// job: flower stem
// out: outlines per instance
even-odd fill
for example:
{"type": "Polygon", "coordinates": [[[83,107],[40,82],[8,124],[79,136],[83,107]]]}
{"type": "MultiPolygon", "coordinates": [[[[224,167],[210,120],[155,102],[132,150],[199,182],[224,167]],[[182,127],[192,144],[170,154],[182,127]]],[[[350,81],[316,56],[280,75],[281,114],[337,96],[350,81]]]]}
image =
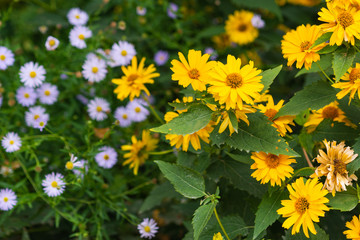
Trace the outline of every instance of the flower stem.
{"type": "Polygon", "coordinates": [[[305,158],[310,168],[311,166],[313,169],[313,166],[309,158],[305,149],[306,148],[302,148],[305,158]]]}
{"type": "Polygon", "coordinates": [[[144,96],[144,100],[147,102],[150,109],[150,110],[157,120],[160,121],[161,124],[165,124],[165,122],[158,114],[150,103],[148,99],[145,97],[144,96]]]}
{"type": "Polygon", "coordinates": [[[214,207],[214,213],[217,220],[220,226],[220,227],[222,230],[227,239],[227,240],[231,240],[225,230],[221,222],[216,210],[216,207],[214,207]]]}
{"type": "Polygon", "coordinates": [[[168,149],[170,150],[166,150],[157,152],[148,152],[149,155],[164,155],[170,153],[171,153],[175,150],[172,149],[168,149]]]}
{"type": "Polygon", "coordinates": [[[327,75],[318,62],[316,62],[317,65],[326,78],[333,84],[334,84],[334,81],[327,75]]]}

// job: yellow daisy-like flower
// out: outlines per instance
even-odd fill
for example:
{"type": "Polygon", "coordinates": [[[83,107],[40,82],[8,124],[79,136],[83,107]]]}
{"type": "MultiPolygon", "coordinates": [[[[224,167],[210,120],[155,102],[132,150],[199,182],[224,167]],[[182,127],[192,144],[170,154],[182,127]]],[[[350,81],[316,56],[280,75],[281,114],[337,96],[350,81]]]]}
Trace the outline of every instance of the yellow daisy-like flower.
{"type": "Polygon", "coordinates": [[[275,119],[274,118],[274,117],[282,107],[284,102],[284,100],[279,101],[275,106],[272,96],[268,96],[268,102],[265,106],[261,104],[257,106],[260,110],[265,115],[269,118],[269,120],[273,122],[272,126],[273,126],[277,129],[281,136],[285,136],[287,131],[291,133],[293,131],[292,130],[289,125],[291,125],[295,126],[295,125],[293,121],[295,117],[296,116],[282,116],[275,119]]]}
{"type": "Polygon", "coordinates": [[[312,26],[308,24],[307,26],[302,25],[297,27],[296,30],[292,30],[284,35],[281,46],[282,52],[285,59],[289,59],[287,65],[290,66],[296,61],[296,68],[300,68],[304,65],[306,69],[310,69],[313,62],[316,62],[320,60],[320,56],[317,52],[323,48],[327,43],[320,44],[311,48],[310,48],[314,43],[323,33],[318,26],[312,26]]]}
{"type": "Polygon", "coordinates": [[[257,28],[256,28],[252,25],[251,21],[252,17],[253,19],[254,13],[244,10],[240,10],[242,11],[236,11],[235,10],[234,15],[229,15],[229,17],[225,24],[225,30],[226,32],[229,36],[231,41],[240,45],[244,45],[252,42],[257,38],[259,33],[257,28]]]}
{"type": "Polygon", "coordinates": [[[355,216],[353,216],[352,221],[348,222],[346,222],[346,227],[350,229],[345,231],[342,233],[347,236],[345,237],[348,239],[356,240],[360,240],[360,215],[359,217],[355,216]]]}
{"type": "Polygon", "coordinates": [[[300,177],[293,183],[286,186],[290,194],[290,200],[282,200],[281,203],[283,207],[277,210],[277,213],[285,218],[287,218],[284,222],[282,226],[287,229],[293,226],[291,231],[292,235],[299,232],[301,225],[305,236],[309,238],[308,229],[311,233],[315,234],[317,233],[314,226],[313,222],[319,222],[319,216],[323,217],[325,215],[325,211],[329,211],[329,208],[324,204],[330,201],[324,196],[329,192],[322,188],[323,184],[318,182],[317,179],[308,179],[304,185],[304,178],[300,177]]]}
{"type": "Polygon", "coordinates": [[[254,64],[251,60],[248,65],[241,67],[241,59],[239,58],[236,59],[233,55],[228,55],[226,65],[220,62],[214,68],[210,75],[212,78],[207,82],[211,85],[208,89],[209,93],[213,94],[214,98],[221,104],[226,104],[226,109],[235,108],[243,109],[243,102],[250,104],[254,104],[253,99],[256,99],[260,97],[259,93],[264,87],[261,82],[262,76],[258,76],[262,71],[254,68],[254,64]]]}
{"type": "Polygon", "coordinates": [[[336,88],[342,89],[341,91],[336,94],[338,95],[336,95],[338,99],[341,99],[346,95],[350,93],[349,100],[349,105],[351,101],[355,96],[356,92],[358,92],[358,97],[360,100],[360,64],[358,63],[357,62],[355,68],[350,67],[347,73],[340,79],[344,80],[344,81],[333,84],[332,86],[336,88]]]}
{"type": "MultiPolygon", "coordinates": [[[[209,144],[209,139],[211,131],[212,133],[214,123],[212,120],[208,125],[201,129],[195,132],[195,133],[183,135],[169,134],[165,135],[165,138],[170,141],[170,145],[175,146],[178,150],[181,146],[183,151],[187,152],[189,145],[190,142],[191,144],[195,150],[197,150],[201,149],[200,139],[209,144]]],[[[169,112],[165,114],[164,118],[167,123],[180,114],[173,112],[169,112]]]]}
{"type": "Polygon", "coordinates": [[[129,96],[131,102],[135,98],[140,96],[141,91],[144,91],[147,95],[151,95],[144,84],[148,83],[150,84],[154,83],[153,78],[160,76],[159,73],[155,73],[156,69],[152,63],[149,67],[145,68],[144,66],[145,58],[143,58],[137,66],[137,59],[135,55],[132,59],[132,64],[127,67],[123,66],[121,68],[125,76],[119,79],[112,79],[112,82],[118,85],[114,92],[117,96],[118,99],[123,100],[129,96]]]}
{"type": "Polygon", "coordinates": [[[122,163],[125,165],[130,164],[129,169],[133,168],[134,175],[137,175],[138,173],[139,166],[143,165],[148,158],[149,156],[149,152],[155,150],[159,141],[160,140],[152,138],[149,131],[147,130],[143,130],[142,134],[142,138],[143,139],[139,140],[133,135],[131,139],[132,143],[131,145],[124,145],[120,148],[124,151],[131,151],[129,152],[124,154],[123,157],[128,159],[122,163]]]}
{"type": "Polygon", "coordinates": [[[345,125],[356,128],[354,127],[357,127],[347,119],[344,112],[338,107],[339,103],[336,101],[333,102],[318,110],[317,111],[313,111],[310,115],[307,122],[304,125],[304,127],[308,127],[308,132],[313,132],[320,123],[325,119],[331,119],[332,121],[341,122],[345,123],[345,125]]]}
{"type": "Polygon", "coordinates": [[[327,6],[329,8],[322,8],[318,15],[321,16],[317,19],[326,23],[321,24],[320,26],[324,32],[332,32],[330,40],[330,45],[341,45],[343,41],[350,42],[353,46],[355,43],[355,38],[360,39],[360,12],[354,7],[344,4],[342,8],[338,7],[334,7],[333,5],[328,3],[327,6]]]}
{"type": "Polygon", "coordinates": [[[319,150],[319,153],[315,160],[321,165],[317,167],[314,174],[311,175],[311,177],[317,177],[326,176],[326,180],[323,186],[334,196],[336,192],[342,191],[346,191],[346,186],[351,185],[351,181],[354,180],[356,181],[357,179],[356,175],[352,174],[351,176],[348,176],[348,172],[345,167],[356,158],[359,154],[354,154],[354,151],[349,148],[351,147],[345,147],[344,141],[337,145],[335,141],[329,142],[324,139],[324,143],[326,147],[326,154],[323,150],[319,150]]]}
{"type": "Polygon", "coordinates": [[[189,50],[188,55],[188,63],[184,56],[181,52],[178,53],[180,61],[176,60],[175,59],[171,61],[172,66],[171,69],[174,73],[172,75],[172,80],[179,81],[178,84],[186,87],[191,84],[191,85],[194,90],[205,91],[206,87],[207,79],[209,78],[209,74],[210,69],[214,66],[215,62],[213,61],[208,61],[210,55],[206,54],[202,55],[201,51],[189,50]]]}
{"type": "Polygon", "coordinates": [[[223,238],[220,232],[217,232],[219,233],[214,234],[213,239],[214,240],[223,240],[223,238]]]}
{"type": "Polygon", "coordinates": [[[277,185],[281,186],[281,181],[286,180],[284,179],[290,177],[294,170],[289,164],[297,162],[289,156],[284,155],[280,154],[281,155],[275,155],[270,153],[260,152],[253,152],[251,158],[256,162],[251,165],[251,169],[257,169],[250,175],[262,184],[268,183],[270,181],[271,186],[277,185]]]}

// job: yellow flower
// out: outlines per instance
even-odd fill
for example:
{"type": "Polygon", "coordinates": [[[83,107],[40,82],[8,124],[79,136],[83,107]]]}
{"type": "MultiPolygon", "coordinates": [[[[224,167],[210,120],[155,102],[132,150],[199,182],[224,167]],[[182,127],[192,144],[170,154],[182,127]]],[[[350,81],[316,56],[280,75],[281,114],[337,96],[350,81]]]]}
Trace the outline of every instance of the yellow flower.
{"type": "MultiPolygon", "coordinates": [[[[209,143],[210,132],[211,133],[212,132],[214,123],[212,120],[208,125],[201,129],[195,132],[195,133],[183,135],[169,134],[165,135],[165,138],[170,141],[170,145],[175,146],[178,150],[182,145],[182,150],[186,152],[187,152],[189,145],[190,142],[191,144],[195,150],[201,149],[200,139],[202,139],[204,142],[209,143]]],[[[173,112],[169,112],[165,114],[164,118],[167,123],[180,114],[173,112]]]]}
{"type": "Polygon", "coordinates": [[[225,30],[226,32],[229,36],[231,41],[240,45],[244,45],[252,42],[257,38],[259,33],[257,28],[256,28],[252,25],[251,20],[253,18],[254,14],[251,12],[244,10],[240,10],[242,11],[236,11],[235,10],[234,15],[229,15],[229,17],[225,24],[225,30]]]}
{"type": "Polygon", "coordinates": [[[320,56],[317,52],[323,48],[327,43],[320,44],[311,48],[310,48],[317,39],[323,34],[321,30],[318,26],[312,26],[308,24],[307,26],[302,25],[297,27],[296,30],[292,30],[284,35],[281,46],[282,52],[285,59],[289,59],[287,65],[290,66],[296,61],[296,68],[300,68],[304,65],[306,69],[310,69],[313,62],[316,62],[320,60],[320,56]]]}
{"type": "Polygon", "coordinates": [[[223,238],[220,232],[217,232],[219,233],[214,234],[213,239],[214,240],[223,240],[223,238]]]}
{"type": "Polygon", "coordinates": [[[282,116],[275,119],[274,118],[274,117],[282,107],[285,100],[281,100],[275,105],[272,97],[271,94],[268,98],[268,102],[266,106],[265,106],[261,104],[257,106],[260,110],[265,115],[269,118],[269,120],[273,122],[272,126],[274,126],[280,134],[281,136],[285,136],[287,131],[291,133],[293,131],[292,130],[289,125],[291,125],[295,126],[294,122],[293,121],[295,117],[296,116],[282,116]]]}
{"type": "Polygon", "coordinates": [[[285,179],[290,177],[294,170],[289,164],[297,162],[289,156],[284,155],[280,154],[281,155],[275,155],[270,153],[260,152],[253,152],[251,158],[256,162],[251,165],[251,169],[257,169],[250,175],[258,180],[256,181],[261,181],[261,184],[264,184],[270,182],[271,186],[277,185],[281,186],[281,181],[284,181],[285,179]]]}
{"type": "Polygon", "coordinates": [[[308,132],[310,132],[314,131],[319,124],[325,119],[331,119],[332,121],[341,122],[345,123],[345,125],[353,127],[357,127],[346,118],[345,113],[337,106],[339,105],[337,101],[335,101],[331,103],[320,109],[316,111],[313,111],[310,115],[307,122],[304,125],[304,127],[308,127],[308,132]]]}
{"type": "Polygon", "coordinates": [[[308,230],[314,234],[317,233],[314,226],[313,222],[319,222],[319,216],[323,217],[325,215],[325,211],[329,211],[329,208],[324,204],[330,201],[324,196],[329,192],[321,188],[323,187],[322,183],[318,183],[317,179],[308,179],[304,185],[304,178],[302,177],[297,179],[294,183],[287,185],[287,188],[290,194],[290,200],[282,200],[281,203],[283,207],[277,210],[277,213],[285,218],[287,218],[284,222],[282,226],[288,230],[292,225],[292,235],[299,232],[301,225],[305,236],[309,238],[308,230]]]}
{"type": "Polygon", "coordinates": [[[157,139],[152,138],[149,131],[147,130],[143,130],[142,133],[142,140],[138,140],[137,141],[136,136],[133,135],[131,139],[132,143],[131,145],[124,145],[120,148],[124,151],[131,151],[128,153],[124,153],[123,157],[128,159],[122,163],[125,165],[130,164],[129,169],[133,168],[134,175],[137,175],[139,166],[143,165],[148,158],[149,156],[149,152],[154,150],[157,146],[157,144],[159,140],[157,139]]]}
{"type": "Polygon", "coordinates": [[[347,239],[358,240],[360,240],[360,215],[359,217],[355,216],[353,216],[352,221],[348,222],[346,222],[346,227],[350,229],[345,231],[342,233],[345,234],[347,239]]]}
{"type": "Polygon", "coordinates": [[[326,154],[323,150],[319,150],[319,153],[315,160],[321,165],[317,167],[314,174],[311,175],[311,177],[317,177],[326,176],[324,187],[334,196],[336,192],[342,191],[346,191],[346,186],[350,185],[352,180],[357,180],[357,177],[353,174],[350,176],[348,176],[348,172],[346,169],[347,165],[355,159],[359,155],[353,153],[355,152],[349,148],[351,147],[345,147],[344,141],[337,145],[335,141],[329,142],[324,139],[324,143],[326,147],[326,154]]]}
{"type": "Polygon", "coordinates": [[[318,18],[320,21],[327,22],[320,25],[324,32],[332,32],[330,40],[330,45],[341,45],[343,41],[350,42],[353,46],[355,42],[354,36],[358,39],[360,38],[360,12],[356,8],[346,4],[343,5],[343,7],[335,7],[331,4],[327,4],[328,9],[323,7],[319,13],[318,13],[320,17],[318,18]]]}
{"type": "Polygon", "coordinates": [[[346,74],[340,79],[344,80],[343,82],[339,82],[332,85],[333,87],[337,88],[342,89],[341,91],[336,94],[338,95],[336,95],[338,99],[341,99],[346,95],[350,93],[349,100],[349,105],[351,101],[355,96],[356,92],[358,92],[358,97],[360,100],[360,64],[358,63],[357,62],[355,68],[350,67],[348,70],[348,73],[344,73],[346,74]]]}
{"type": "Polygon", "coordinates": [[[188,63],[184,56],[181,52],[178,53],[180,61],[176,60],[175,59],[171,61],[172,66],[171,69],[174,73],[172,75],[172,80],[179,81],[178,84],[186,87],[191,84],[191,85],[194,90],[205,91],[206,87],[207,80],[209,77],[208,73],[215,63],[214,61],[207,62],[210,56],[209,54],[201,55],[201,51],[189,50],[188,55],[188,63]]]}
{"type": "Polygon", "coordinates": [[[137,59],[135,55],[132,60],[132,64],[128,67],[122,66],[121,68],[125,76],[119,79],[113,79],[112,82],[118,85],[114,92],[117,96],[118,99],[123,100],[128,97],[129,97],[131,101],[136,97],[138,97],[143,90],[147,95],[151,95],[148,90],[144,84],[149,83],[151,84],[155,82],[152,78],[160,76],[159,73],[153,73],[157,70],[152,63],[148,68],[144,68],[144,64],[145,58],[143,58],[140,62],[138,67],[137,63],[137,59]]]}
{"type": "Polygon", "coordinates": [[[289,4],[290,3],[296,5],[300,5],[310,7],[317,5],[322,1],[320,0],[287,0],[289,4]]]}
{"type": "Polygon", "coordinates": [[[248,65],[246,65],[241,68],[241,59],[237,58],[237,60],[233,55],[228,55],[226,65],[220,62],[214,68],[210,75],[213,78],[209,80],[210,88],[209,86],[208,90],[220,104],[226,104],[226,109],[235,109],[236,105],[240,110],[243,109],[243,101],[249,104],[253,104],[253,100],[260,97],[259,93],[264,87],[261,81],[262,76],[259,76],[262,70],[257,70],[254,66],[253,61],[250,61],[248,65]]]}

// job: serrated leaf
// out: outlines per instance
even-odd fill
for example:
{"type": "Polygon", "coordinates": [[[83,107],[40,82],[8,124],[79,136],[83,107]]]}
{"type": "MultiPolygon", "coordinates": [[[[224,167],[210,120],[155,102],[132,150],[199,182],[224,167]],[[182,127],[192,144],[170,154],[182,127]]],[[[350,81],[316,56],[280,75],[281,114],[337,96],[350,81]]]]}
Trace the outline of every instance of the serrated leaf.
{"type": "Polygon", "coordinates": [[[352,162],[347,165],[347,169],[349,173],[349,175],[353,174],[353,173],[359,169],[360,169],[360,138],[358,138],[355,143],[352,147],[352,151],[353,150],[355,154],[358,154],[358,157],[352,161],[352,162]]]}
{"type": "Polygon", "coordinates": [[[313,133],[313,137],[314,141],[321,141],[325,139],[332,140],[341,141],[348,140],[352,140],[358,137],[358,133],[355,129],[345,125],[344,123],[336,122],[331,121],[331,119],[324,119],[317,127],[315,131],[313,133]]]}
{"type": "Polygon", "coordinates": [[[287,193],[284,191],[278,191],[270,195],[268,193],[263,197],[261,202],[256,213],[255,223],[254,230],[253,239],[254,239],[263,231],[269,226],[275,222],[280,216],[277,212],[278,209],[281,208],[281,200],[285,199],[287,197],[287,193]]]}
{"type": "Polygon", "coordinates": [[[328,54],[330,55],[325,55],[321,56],[320,61],[317,62],[312,64],[310,69],[308,69],[304,68],[299,71],[295,76],[296,77],[298,77],[304,74],[319,72],[321,72],[321,69],[319,68],[319,64],[320,66],[324,71],[331,67],[332,55],[328,54]]]}
{"type": "Polygon", "coordinates": [[[193,104],[188,110],[188,111],[181,114],[177,117],[165,124],[155,128],[150,129],[151,131],[164,133],[167,134],[171,134],[182,135],[191,134],[203,128],[210,122],[212,113],[213,113],[211,109],[204,105],[200,104],[193,104]]]}
{"type": "Polygon", "coordinates": [[[261,92],[262,93],[266,91],[270,86],[274,80],[280,72],[282,68],[282,65],[280,65],[274,68],[263,71],[260,75],[262,77],[261,81],[264,86],[264,87],[261,92]]]}
{"type": "Polygon", "coordinates": [[[350,211],[354,209],[357,205],[359,201],[357,194],[357,190],[350,186],[347,186],[347,191],[341,192],[336,192],[335,196],[334,197],[330,194],[329,193],[326,197],[330,200],[329,201],[327,205],[331,207],[331,209],[333,209],[343,211],[350,211]]]}
{"type": "Polygon", "coordinates": [[[231,123],[233,127],[235,132],[237,133],[238,131],[238,121],[236,116],[234,112],[232,111],[228,111],[229,118],[230,122],[231,123]]]}
{"type": "Polygon", "coordinates": [[[254,113],[247,115],[250,123],[249,127],[245,122],[240,122],[239,126],[238,133],[234,133],[224,141],[230,146],[236,149],[248,151],[262,151],[268,153],[272,153],[277,155],[281,154],[298,157],[300,155],[291,149],[286,143],[284,139],[280,137],[276,129],[271,124],[267,117],[260,113],[254,113]]]}
{"type": "Polygon", "coordinates": [[[258,0],[254,1],[244,0],[232,0],[233,3],[241,7],[245,7],[253,9],[258,9],[258,8],[262,9],[266,9],[266,10],[271,12],[275,14],[280,20],[282,20],[282,16],[281,11],[279,7],[275,2],[274,0],[258,0]]]}
{"type": "Polygon", "coordinates": [[[158,165],[161,171],[169,181],[173,184],[176,191],[177,191],[185,197],[194,199],[199,198],[205,195],[205,185],[204,180],[201,174],[191,169],[173,164],[168,163],[161,161],[155,161],[158,165]]]}
{"type": "Polygon", "coordinates": [[[329,240],[329,237],[324,230],[319,227],[316,223],[314,223],[315,229],[317,233],[315,234],[317,235],[312,234],[309,230],[309,238],[307,238],[304,234],[302,230],[294,235],[290,234],[292,230],[290,229],[286,231],[285,239],[288,240],[329,240]]]}
{"type": "Polygon", "coordinates": [[[220,133],[219,134],[220,125],[222,124],[218,124],[210,134],[210,136],[209,138],[211,142],[210,142],[212,146],[215,145],[219,147],[225,143],[225,141],[229,136],[229,131],[227,128],[224,132],[220,133]]]}
{"type": "Polygon", "coordinates": [[[317,110],[332,102],[336,100],[336,92],[332,86],[326,82],[322,81],[317,82],[305,87],[303,90],[297,92],[290,100],[290,101],[283,106],[276,115],[275,118],[282,116],[289,115],[297,115],[303,111],[309,108],[313,110],[317,110]]]}
{"type": "Polygon", "coordinates": [[[352,65],[353,61],[355,57],[355,53],[356,53],[354,48],[340,48],[333,53],[334,58],[333,56],[332,67],[333,67],[336,81],[337,83],[340,79],[347,71],[352,65]]]}
{"type": "Polygon", "coordinates": [[[192,222],[193,227],[194,231],[194,240],[198,240],[200,236],[201,233],[210,219],[213,213],[215,206],[216,208],[216,203],[212,202],[211,203],[201,206],[195,211],[194,216],[192,222]]]}

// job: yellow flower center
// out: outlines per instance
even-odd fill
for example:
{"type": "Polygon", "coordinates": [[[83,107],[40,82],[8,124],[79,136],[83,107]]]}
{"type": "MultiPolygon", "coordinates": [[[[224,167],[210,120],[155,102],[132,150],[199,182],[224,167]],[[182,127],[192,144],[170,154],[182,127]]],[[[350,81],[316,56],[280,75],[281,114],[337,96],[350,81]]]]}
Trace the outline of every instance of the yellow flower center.
{"type": "Polygon", "coordinates": [[[350,73],[349,76],[350,82],[353,83],[354,83],[354,81],[360,78],[360,69],[356,68],[353,68],[350,73]]]}
{"type": "Polygon", "coordinates": [[[92,71],[93,73],[97,73],[98,72],[98,68],[96,67],[92,67],[92,71]]]}
{"type": "Polygon", "coordinates": [[[279,164],[279,160],[278,156],[277,156],[273,154],[270,154],[266,157],[265,161],[266,165],[270,168],[276,168],[279,164]]]}
{"type": "Polygon", "coordinates": [[[3,202],[8,202],[8,198],[6,197],[5,196],[3,200],[5,201],[3,202]]]}
{"type": "Polygon", "coordinates": [[[337,108],[332,106],[327,106],[329,107],[324,108],[322,112],[322,117],[325,118],[333,120],[337,117],[339,116],[339,112],[337,108]]]}
{"type": "Polygon", "coordinates": [[[308,41],[305,41],[301,43],[300,46],[302,52],[304,52],[304,51],[309,49],[310,48],[312,44],[308,41]]]}
{"type": "Polygon", "coordinates": [[[346,173],[346,164],[341,161],[342,160],[334,159],[334,174],[346,175],[347,171],[346,173]]]}
{"type": "Polygon", "coordinates": [[[127,114],[123,114],[122,117],[123,119],[127,119],[128,118],[127,114]]]}
{"type": "Polygon", "coordinates": [[[0,60],[4,61],[6,59],[5,55],[0,55],[0,60]]]}
{"type": "Polygon", "coordinates": [[[36,120],[41,116],[38,115],[34,115],[34,119],[36,120]]]}
{"type": "Polygon", "coordinates": [[[136,107],[135,110],[136,113],[139,113],[141,111],[140,107],[136,107]]]}
{"type": "Polygon", "coordinates": [[[152,229],[148,226],[145,226],[144,229],[145,232],[149,233],[151,230],[152,229]]]}
{"type": "Polygon", "coordinates": [[[12,141],[11,139],[9,142],[10,145],[13,145],[14,143],[13,139],[12,141]]]}
{"type": "Polygon", "coordinates": [[[127,55],[127,51],[126,50],[122,50],[121,53],[122,56],[126,56],[127,55]]]}
{"type": "Polygon", "coordinates": [[[105,154],[104,156],[104,160],[108,160],[109,159],[109,155],[105,154]]]}
{"type": "Polygon", "coordinates": [[[78,35],[78,38],[82,40],[86,39],[84,38],[86,37],[82,34],[78,35]]]}
{"type": "Polygon", "coordinates": [[[55,40],[51,39],[49,42],[50,47],[51,46],[54,46],[55,44],[55,40]]]}
{"type": "Polygon", "coordinates": [[[68,170],[72,170],[73,168],[74,167],[72,162],[70,161],[68,161],[65,166],[68,170]]]}
{"type": "Polygon", "coordinates": [[[247,29],[247,25],[245,24],[240,24],[238,27],[238,31],[243,32],[245,32],[247,29]]]}
{"type": "Polygon", "coordinates": [[[80,19],[80,15],[76,15],[75,17],[76,19],[80,19]]]}
{"type": "Polygon", "coordinates": [[[338,22],[344,29],[348,27],[354,23],[354,20],[352,15],[348,12],[345,12],[345,11],[340,14],[339,15],[337,19],[338,22]]]}
{"type": "Polygon", "coordinates": [[[241,86],[242,84],[242,78],[240,74],[238,73],[232,73],[228,75],[227,74],[226,81],[226,85],[231,87],[232,88],[237,88],[241,86]]]}
{"type": "Polygon", "coordinates": [[[266,116],[271,120],[272,120],[274,116],[278,113],[278,111],[274,109],[267,109],[265,113],[264,112],[265,116],[266,116]]]}
{"type": "Polygon", "coordinates": [[[129,87],[130,86],[132,86],[133,85],[135,80],[140,76],[136,74],[132,74],[128,76],[129,87]]]}
{"type": "Polygon", "coordinates": [[[300,214],[304,214],[305,213],[308,208],[309,210],[309,203],[306,198],[302,197],[301,197],[297,199],[295,203],[295,207],[296,211],[300,214]]]}
{"type": "Polygon", "coordinates": [[[48,96],[50,95],[50,91],[49,90],[45,90],[44,93],[47,97],[48,96]]]}
{"type": "Polygon", "coordinates": [[[196,69],[192,69],[188,72],[188,76],[192,79],[198,79],[200,76],[199,71],[196,69]]]}
{"type": "Polygon", "coordinates": [[[36,73],[35,71],[31,71],[29,75],[30,75],[31,78],[35,78],[37,74],[36,73]]]}
{"type": "Polygon", "coordinates": [[[58,185],[56,181],[53,181],[51,184],[51,185],[53,188],[57,188],[58,186],[58,185]]]}
{"type": "Polygon", "coordinates": [[[31,96],[27,93],[25,93],[24,96],[25,98],[29,98],[31,96]]]}
{"type": "Polygon", "coordinates": [[[42,120],[39,124],[40,127],[43,127],[44,126],[44,122],[42,120]]]}
{"type": "Polygon", "coordinates": [[[96,110],[97,112],[101,112],[102,111],[102,107],[101,106],[97,106],[96,110]]]}

